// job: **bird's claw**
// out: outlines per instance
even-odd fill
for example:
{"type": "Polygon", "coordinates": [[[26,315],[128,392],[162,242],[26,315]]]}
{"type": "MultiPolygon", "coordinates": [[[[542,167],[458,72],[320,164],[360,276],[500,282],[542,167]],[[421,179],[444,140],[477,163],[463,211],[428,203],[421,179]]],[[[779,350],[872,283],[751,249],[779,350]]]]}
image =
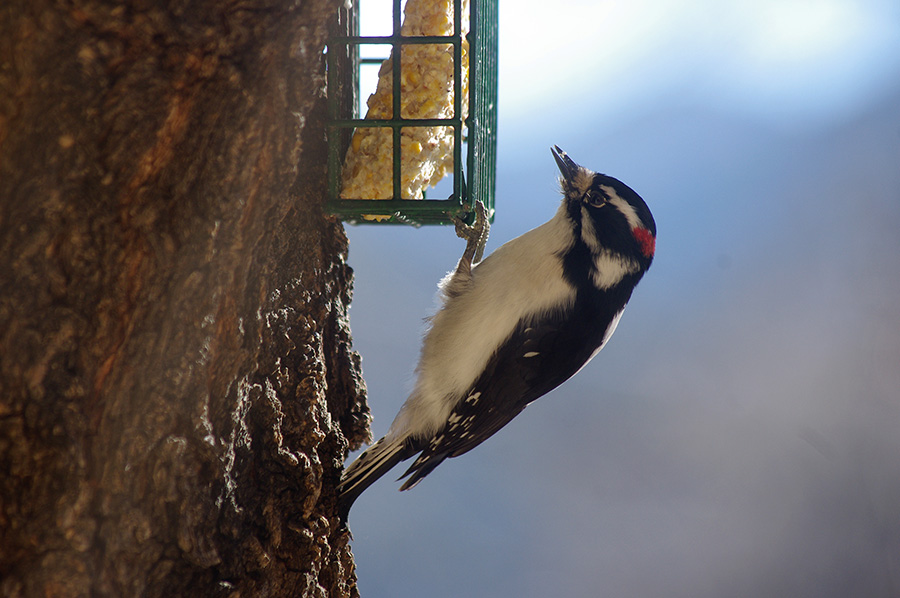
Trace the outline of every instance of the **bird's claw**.
{"type": "Polygon", "coordinates": [[[469,263],[476,263],[481,261],[489,233],[490,225],[488,218],[488,211],[480,200],[476,202],[474,210],[475,214],[475,220],[472,225],[468,225],[461,219],[455,216],[452,217],[455,227],[457,236],[467,241],[466,248],[463,255],[463,259],[469,263]]]}

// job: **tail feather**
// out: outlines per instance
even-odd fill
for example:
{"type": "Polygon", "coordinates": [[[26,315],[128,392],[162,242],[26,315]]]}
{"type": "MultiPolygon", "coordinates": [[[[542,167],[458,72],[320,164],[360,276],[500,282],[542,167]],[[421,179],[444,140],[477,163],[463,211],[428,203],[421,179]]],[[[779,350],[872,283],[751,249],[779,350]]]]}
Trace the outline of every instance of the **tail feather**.
{"type": "Polygon", "coordinates": [[[435,454],[425,450],[399,479],[407,478],[405,482],[400,489],[402,491],[410,489],[416,485],[447,458],[451,455],[446,452],[435,454]]]}
{"type": "Polygon", "coordinates": [[[385,438],[381,438],[366,450],[344,471],[341,481],[338,486],[339,498],[339,515],[344,522],[353,503],[360,494],[384,474],[398,463],[409,458],[418,452],[409,439],[402,439],[388,442],[385,438]]]}

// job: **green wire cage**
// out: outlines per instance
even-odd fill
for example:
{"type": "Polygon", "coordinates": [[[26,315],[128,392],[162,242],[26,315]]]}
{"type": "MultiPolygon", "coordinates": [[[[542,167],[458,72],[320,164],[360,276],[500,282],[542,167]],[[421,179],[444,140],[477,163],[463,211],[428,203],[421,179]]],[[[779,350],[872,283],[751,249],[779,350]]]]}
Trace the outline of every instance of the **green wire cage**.
{"type": "Polygon", "coordinates": [[[476,202],[481,201],[493,216],[496,163],[498,19],[497,0],[469,0],[469,34],[462,35],[462,0],[451,0],[454,14],[454,33],[447,36],[407,36],[401,34],[401,0],[392,0],[392,34],[384,36],[363,36],[359,34],[359,1],[355,0],[350,7],[340,8],[340,18],[326,46],[328,103],[327,140],[328,189],[327,211],[351,223],[411,224],[450,224],[454,216],[471,223],[476,202]],[[402,113],[401,58],[402,48],[421,44],[452,45],[453,69],[453,116],[446,118],[404,118],[402,113]],[[448,199],[403,199],[401,193],[401,134],[406,127],[438,127],[452,127],[452,193],[448,199]],[[342,171],[354,131],[358,128],[383,128],[391,132],[392,198],[341,197],[342,171]],[[380,63],[391,60],[391,118],[360,118],[360,66],[380,63]],[[468,40],[469,64],[468,117],[462,118],[463,39],[468,40]],[[360,50],[368,45],[367,50],[390,45],[390,58],[360,58],[360,50]]]}

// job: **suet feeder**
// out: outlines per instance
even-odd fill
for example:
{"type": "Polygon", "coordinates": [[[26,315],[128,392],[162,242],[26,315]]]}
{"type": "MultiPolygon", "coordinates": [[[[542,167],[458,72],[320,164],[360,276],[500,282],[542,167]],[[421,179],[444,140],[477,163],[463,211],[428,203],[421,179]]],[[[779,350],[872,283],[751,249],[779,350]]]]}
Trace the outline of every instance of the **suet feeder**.
{"type": "MultiPolygon", "coordinates": [[[[359,26],[359,0],[341,8],[337,27],[327,43],[328,147],[328,188],[327,211],[351,223],[450,224],[454,216],[471,223],[475,203],[480,200],[493,215],[496,161],[498,21],[497,0],[443,0],[453,8],[440,35],[430,35],[426,26],[416,32],[408,28],[412,7],[408,6],[404,23],[400,0],[392,0],[392,34],[362,37],[359,26]],[[369,64],[381,64],[378,89],[370,100],[367,118],[360,118],[360,67],[369,64]],[[427,197],[424,187],[440,178],[445,169],[453,191],[447,199],[427,197]],[[442,110],[416,96],[430,83],[443,88],[447,101],[442,110]],[[421,64],[433,60],[443,65],[430,72],[421,64]],[[353,184],[353,176],[366,174],[368,184],[353,184]],[[390,56],[382,58],[369,57],[390,46],[390,56]],[[408,171],[417,169],[416,159],[426,162],[426,167],[411,175],[408,171]],[[465,5],[468,4],[468,34],[466,30],[465,5]],[[447,154],[440,159],[426,157],[442,153],[447,154]]],[[[420,4],[435,0],[408,0],[420,4]]]]}

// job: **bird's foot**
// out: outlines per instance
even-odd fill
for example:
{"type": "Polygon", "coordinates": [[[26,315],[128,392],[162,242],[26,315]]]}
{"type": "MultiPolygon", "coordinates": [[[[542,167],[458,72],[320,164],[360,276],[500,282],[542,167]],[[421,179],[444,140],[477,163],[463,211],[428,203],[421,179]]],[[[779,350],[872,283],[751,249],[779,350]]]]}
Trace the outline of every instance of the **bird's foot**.
{"type": "Polygon", "coordinates": [[[478,200],[475,206],[475,221],[472,225],[468,225],[459,218],[453,215],[452,219],[456,228],[456,235],[467,242],[461,263],[465,262],[469,267],[473,263],[478,263],[482,258],[484,249],[488,238],[490,227],[487,210],[482,202],[478,200]]]}

